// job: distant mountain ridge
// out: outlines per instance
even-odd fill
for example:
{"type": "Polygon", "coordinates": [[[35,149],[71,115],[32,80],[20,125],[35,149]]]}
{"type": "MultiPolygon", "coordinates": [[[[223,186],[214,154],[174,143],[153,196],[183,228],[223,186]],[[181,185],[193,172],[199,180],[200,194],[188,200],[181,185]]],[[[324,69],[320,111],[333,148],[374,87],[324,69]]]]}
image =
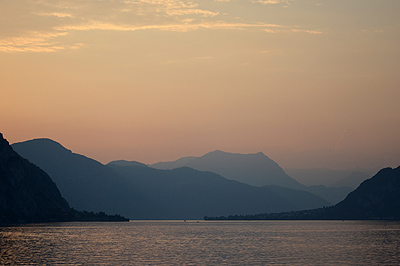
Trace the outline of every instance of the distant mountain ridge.
{"type": "Polygon", "coordinates": [[[200,157],[188,156],[190,157],[183,157],[175,161],[169,162],[159,162],[150,166],[159,169],[173,169],[185,166],[204,171],[208,171],[216,173],[228,179],[235,180],[247,184],[255,186],[277,186],[306,191],[310,192],[329,201],[331,206],[344,199],[347,195],[353,189],[349,187],[344,187],[330,188],[323,186],[305,186],[289,176],[285,172],[278,164],[261,152],[253,154],[230,153],[218,150],[208,153],[200,157]]]}
{"type": "Polygon", "coordinates": [[[304,186],[292,178],[288,176],[280,166],[261,152],[253,154],[248,154],[230,153],[218,150],[210,152],[200,157],[184,157],[172,162],[162,162],[151,165],[151,167],[158,169],[172,169],[185,166],[193,168],[197,170],[214,172],[223,176],[228,179],[234,180],[255,186],[276,185],[289,188],[298,189],[302,189],[304,186]]]}
{"type": "Polygon", "coordinates": [[[330,186],[335,187],[347,186],[351,187],[356,188],[364,181],[371,177],[371,176],[366,173],[358,171],[354,171],[345,177],[331,184],[330,186]]]}
{"type": "Polygon", "coordinates": [[[128,166],[135,166],[148,167],[147,165],[136,161],[117,160],[115,161],[113,161],[108,164],[109,165],[128,166]]]}
{"type": "Polygon", "coordinates": [[[373,219],[396,220],[400,220],[400,166],[394,169],[390,168],[384,168],[371,178],[366,180],[355,190],[348,195],[345,199],[334,206],[325,208],[292,212],[274,213],[263,213],[251,215],[231,215],[226,217],[222,216],[218,217],[205,217],[205,219],[216,220],[229,220],[233,219],[238,220],[277,220],[286,219],[290,220],[305,219],[329,219],[352,220],[368,220],[373,219]]]}
{"type": "Polygon", "coordinates": [[[313,208],[330,205],[330,203],[308,192],[283,189],[276,190],[267,187],[263,188],[255,187],[227,179],[217,174],[205,171],[200,171],[186,167],[173,170],[160,170],[149,167],[137,162],[118,161],[104,165],[94,160],[78,154],[73,153],[58,143],[47,139],[38,139],[19,143],[13,144],[14,149],[23,156],[30,160],[49,173],[66,199],[71,201],[71,206],[80,210],[87,209],[95,211],[105,211],[109,213],[119,213],[132,219],[200,219],[205,215],[210,215],[219,213],[238,212],[298,210],[305,208],[313,208]],[[284,194],[291,194],[287,199],[284,194]]]}
{"type": "Polygon", "coordinates": [[[373,176],[379,169],[359,169],[337,170],[322,168],[300,169],[288,168],[284,168],[285,172],[290,176],[299,182],[307,186],[318,186],[323,185],[329,187],[339,187],[343,186],[350,187],[354,189],[358,187],[361,183],[363,181],[373,176]]]}
{"type": "Polygon", "coordinates": [[[149,167],[135,166],[123,166],[112,163],[108,165],[126,178],[127,182],[135,189],[136,193],[140,193],[146,198],[145,203],[152,206],[146,209],[152,210],[153,214],[158,214],[158,217],[164,219],[198,219],[203,217],[198,214],[224,213],[228,213],[233,210],[242,213],[247,213],[251,210],[258,209],[299,209],[300,206],[321,205],[329,205],[328,202],[308,192],[295,190],[284,188],[277,189],[268,186],[264,187],[256,187],[241,183],[233,180],[229,180],[217,174],[210,172],[200,171],[187,167],[176,168],[172,170],[162,170],[149,167]]]}

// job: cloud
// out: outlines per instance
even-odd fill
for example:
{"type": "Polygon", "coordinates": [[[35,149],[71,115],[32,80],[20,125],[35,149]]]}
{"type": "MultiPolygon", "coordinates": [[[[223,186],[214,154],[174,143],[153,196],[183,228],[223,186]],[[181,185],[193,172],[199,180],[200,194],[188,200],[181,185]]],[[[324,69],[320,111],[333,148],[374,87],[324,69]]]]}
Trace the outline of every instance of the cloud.
{"type": "Polygon", "coordinates": [[[253,0],[254,3],[258,3],[266,5],[270,5],[283,4],[286,6],[289,6],[290,4],[290,0],[253,0]]]}
{"type": "Polygon", "coordinates": [[[279,33],[304,33],[316,35],[322,34],[324,32],[317,30],[305,30],[299,29],[296,27],[292,28],[288,27],[283,28],[282,26],[283,29],[275,29],[267,28],[262,30],[265,32],[274,34],[279,33]]]}
{"type": "MultiPolygon", "coordinates": [[[[90,31],[95,30],[120,31],[156,30],[165,31],[186,32],[200,29],[223,30],[261,30],[271,33],[277,33],[286,29],[287,32],[304,32],[317,35],[320,32],[255,21],[238,20],[236,15],[231,17],[228,12],[222,12],[222,10],[213,9],[212,3],[205,8],[201,6],[201,2],[182,0],[121,0],[117,1],[111,0],[44,0],[38,1],[22,0],[13,5],[22,5],[13,9],[19,16],[8,16],[10,27],[6,30],[0,28],[0,52],[52,52],[70,49],[79,49],[83,47],[82,41],[67,39],[71,32],[78,31],[90,31]],[[29,8],[22,8],[24,3],[29,4],[29,8]]],[[[260,2],[267,5],[281,3],[288,4],[286,0],[265,0],[260,2]]],[[[230,1],[222,0],[228,3],[230,1]]]]}
{"type": "Polygon", "coordinates": [[[43,16],[52,16],[60,18],[72,18],[73,16],[72,14],[64,13],[52,12],[54,13],[39,13],[36,15],[43,16]]]}
{"type": "Polygon", "coordinates": [[[279,4],[283,2],[284,1],[278,0],[259,0],[255,1],[255,2],[268,5],[279,4]]]}
{"type": "Polygon", "coordinates": [[[152,25],[148,25],[136,26],[132,25],[120,24],[104,23],[100,21],[93,21],[89,23],[84,25],[68,26],[56,28],[57,30],[62,31],[83,31],[98,30],[121,31],[127,31],[150,30],[173,31],[181,32],[185,32],[193,30],[196,30],[200,28],[218,30],[242,30],[252,28],[260,28],[265,30],[269,30],[266,28],[281,28],[285,26],[273,24],[265,24],[259,23],[255,24],[247,23],[229,23],[222,21],[207,21],[199,23],[190,23],[174,24],[158,25],[156,24],[152,25]]]}
{"type": "Polygon", "coordinates": [[[66,49],[66,47],[57,43],[52,41],[58,37],[64,36],[68,33],[64,32],[46,33],[31,32],[28,36],[18,37],[14,37],[6,39],[0,40],[0,51],[5,52],[53,52],[66,49]]]}
{"type": "Polygon", "coordinates": [[[313,34],[317,35],[322,34],[322,31],[312,30],[308,30],[294,29],[289,30],[292,32],[297,32],[304,33],[313,34]]]}

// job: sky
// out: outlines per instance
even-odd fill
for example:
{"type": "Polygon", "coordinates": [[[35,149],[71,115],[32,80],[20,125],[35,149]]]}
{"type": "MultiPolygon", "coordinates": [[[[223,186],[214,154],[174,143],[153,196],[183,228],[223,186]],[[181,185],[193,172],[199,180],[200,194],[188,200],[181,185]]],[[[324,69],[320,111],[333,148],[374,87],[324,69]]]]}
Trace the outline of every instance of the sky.
{"type": "Polygon", "coordinates": [[[97,0],[1,0],[0,5],[0,130],[11,143],[37,138],[51,138],[74,152],[86,155],[103,163],[118,159],[133,160],[148,163],[174,160],[184,156],[199,156],[217,149],[229,152],[246,153],[262,152],[285,168],[328,168],[335,169],[385,167],[397,167],[400,163],[400,33],[400,0],[97,0]]]}

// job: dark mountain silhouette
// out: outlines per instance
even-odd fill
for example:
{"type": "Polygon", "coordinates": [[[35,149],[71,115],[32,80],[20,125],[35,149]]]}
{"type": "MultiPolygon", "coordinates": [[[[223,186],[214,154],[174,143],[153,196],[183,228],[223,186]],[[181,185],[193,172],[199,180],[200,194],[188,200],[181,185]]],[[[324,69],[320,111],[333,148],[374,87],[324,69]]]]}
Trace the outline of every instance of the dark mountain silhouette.
{"type": "Polygon", "coordinates": [[[63,195],[73,208],[80,210],[90,210],[96,212],[103,211],[107,213],[120,213],[126,216],[124,205],[135,197],[125,196],[130,194],[129,188],[126,188],[125,184],[122,178],[111,169],[94,160],[72,152],[53,140],[47,139],[37,139],[14,144],[11,147],[22,156],[46,171],[57,185],[63,195]]]}
{"type": "Polygon", "coordinates": [[[342,179],[339,180],[335,182],[330,185],[332,187],[341,187],[345,186],[355,188],[357,188],[362,182],[371,177],[372,176],[364,172],[356,171],[354,172],[352,172],[348,175],[342,179]]]}
{"type": "Polygon", "coordinates": [[[342,219],[380,219],[393,218],[400,219],[400,167],[395,169],[389,168],[382,169],[372,178],[364,181],[357,189],[349,194],[343,201],[328,209],[327,216],[342,219]]]}
{"type": "Polygon", "coordinates": [[[365,181],[355,190],[348,195],[345,199],[334,206],[330,207],[310,210],[280,213],[267,213],[252,215],[237,215],[225,217],[204,217],[207,219],[280,219],[326,219],[355,220],[378,219],[391,219],[400,220],[400,167],[395,169],[389,168],[382,169],[373,177],[365,181]]]}
{"type": "Polygon", "coordinates": [[[307,187],[288,176],[282,168],[275,162],[262,153],[250,154],[229,153],[217,150],[206,154],[200,157],[184,157],[175,161],[169,162],[159,162],[150,166],[159,169],[172,169],[185,166],[200,170],[213,172],[221,175],[225,178],[256,186],[261,186],[270,185],[283,187],[306,191],[314,194],[328,201],[332,205],[344,199],[352,189],[347,187],[333,188],[328,188],[324,186],[313,186],[307,187]]]}
{"type": "Polygon", "coordinates": [[[119,215],[108,215],[102,211],[97,213],[85,211],[81,212],[71,208],[67,202],[61,195],[56,185],[51,179],[48,174],[38,167],[16,153],[0,133],[0,224],[17,223],[21,223],[65,221],[127,221],[127,219],[119,215]]]}
{"type": "Polygon", "coordinates": [[[185,166],[193,168],[202,171],[208,171],[216,173],[228,179],[234,180],[254,186],[276,185],[278,186],[296,189],[301,189],[305,187],[287,175],[279,165],[261,152],[254,154],[248,154],[230,153],[217,150],[198,157],[185,157],[173,162],[162,162],[151,165],[151,167],[159,169],[172,169],[185,166]]]}
{"type": "Polygon", "coordinates": [[[38,222],[61,221],[65,219],[66,214],[70,208],[67,202],[61,195],[57,187],[48,175],[38,167],[27,160],[18,155],[0,133],[0,224],[22,222],[38,222]]]}
{"type": "Polygon", "coordinates": [[[312,194],[303,191],[290,193],[291,198],[286,199],[281,192],[268,188],[255,187],[226,179],[214,173],[195,170],[187,167],[173,170],[160,170],[147,167],[141,163],[121,161],[112,162],[106,166],[92,159],[71,152],[58,143],[48,139],[39,139],[13,144],[14,149],[22,155],[47,171],[59,187],[61,192],[74,208],[81,210],[86,209],[97,211],[103,210],[107,212],[119,213],[132,219],[198,219],[208,214],[227,213],[235,212],[244,213],[295,210],[306,208],[314,208],[329,205],[328,202],[312,194]],[[293,197],[297,192],[298,198],[293,197]]]}

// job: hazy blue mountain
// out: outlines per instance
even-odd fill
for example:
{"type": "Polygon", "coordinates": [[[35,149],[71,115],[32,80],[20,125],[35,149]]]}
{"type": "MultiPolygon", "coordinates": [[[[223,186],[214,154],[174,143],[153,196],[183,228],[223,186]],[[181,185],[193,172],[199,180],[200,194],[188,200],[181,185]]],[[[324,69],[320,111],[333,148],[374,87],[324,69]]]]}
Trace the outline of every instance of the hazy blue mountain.
{"type": "Polygon", "coordinates": [[[38,167],[16,153],[0,132],[0,223],[31,222],[37,222],[60,221],[64,220],[66,215],[70,208],[67,202],[61,195],[56,185],[46,173],[38,167]]]}
{"type": "Polygon", "coordinates": [[[150,166],[159,169],[172,169],[185,166],[204,171],[210,171],[221,175],[229,179],[256,186],[261,186],[270,185],[296,189],[310,192],[328,201],[332,205],[344,199],[352,189],[348,187],[329,188],[324,186],[313,186],[307,187],[288,176],[278,164],[270,159],[262,153],[250,154],[245,154],[229,153],[217,150],[206,154],[200,157],[184,157],[175,161],[169,162],[159,162],[150,166]]]}
{"type": "Polygon", "coordinates": [[[327,201],[324,197],[322,197],[310,192],[302,190],[291,189],[273,185],[269,185],[271,186],[264,186],[264,187],[269,189],[280,196],[281,197],[289,201],[297,204],[297,206],[308,206],[315,205],[318,201],[318,205],[321,205],[320,200],[315,201],[317,200],[315,199],[323,199],[325,203],[324,202],[323,206],[331,206],[332,202],[331,201],[327,201]]]}
{"type": "Polygon", "coordinates": [[[357,172],[352,172],[347,176],[335,182],[330,185],[332,187],[341,187],[345,186],[349,187],[356,188],[364,181],[371,177],[372,176],[364,172],[356,171],[357,172]]]}
{"type": "Polygon", "coordinates": [[[127,166],[135,166],[148,167],[147,165],[136,161],[117,160],[115,161],[113,161],[108,164],[110,165],[127,166]]]}
{"type": "Polygon", "coordinates": [[[185,157],[173,162],[162,162],[151,165],[151,167],[159,169],[172,169],[185,166],[193,168],[202,171],[210,171],[221,175],[226,178],[255,186],[275,185],[283,187],[298,189],[302,189],[303,187],[299,182],[288,176],[278,164],[262,153],[250,154],[246,154],[230,153],[217,150],[198,157],[185,157]]]}
{"type": "Polygon", "coordinates": [[[353,175],[353,173],[359,173],[354,175],[360,175],[360,177],[362,172],[367,176],[364,180],[368,178],[373,176],[379,169],[358,169],[336,170],[324,168],[299,169],[293,168],[285,168],[284,171],[290,176],[302,184],[309,186],[316,186],[323,185],[329,187],[337,187],[344,186],[351,187],[355,189],[363,180],[357,184],[360,179],[355,178],[355,180],[349,179],[343,182],[338,182],[341,180],[346,180],[347,177],[353,175]]]}
{"type": "Polygon", "coordinates": [[[354,220],[377,219],[391,219],[400,220],[400,167],[394,169],[390,168],[386,168],[381,170],[371,178],[364,181],[357,189],[352,192],[342,201],[332,207],[322,208],[311,210],[306,210],[295,212],[273,213],[264,213],[252,215],[241,215],[217,217],[206,217],[206,219],[284,219],[327,219],[354,220]]]}
{"type": "Polygon", "coordinates": [[[214,173],[195,170],[187,167],[173,170],[160,170],[147,167],[141,163],[121,161],[112,162],[106,166],[94,160],[78,154],[73,153],[58,143],[48,139],[39,139],[13,144],[14,149],[49,173],[58,186],[61,192],[74,208],[84,210],[105,211],[109,213],[119,213],[132,219],[199,219],[206,215],[235,212],[243,213],[299,210],[305,208],[314,208],[329,205],[328,202],[310,193],[293,191],[289,194],[285,189],[278,191],[268,188],[255,187],[227,179],[214,173]],[[291,195],[287,200],[284,196],[285,193],[291,195]],[[297,199],[294,195],[298,195],[297,199]]]}
{"type": "Polygon", "coordinates": [[[197,219],[201,218],[205,215],[209,215],[223,213],[227,214],[232,212],[245,213],[250,213],[255,210],[266,209],[289,209],[293,210],[301,208],[300,206],[325,206],[330,203],[308,192],[284,188],[260,187],[255,187],[235,181],[227,179],[215,173],[204,171],[200,171],[187,167],[178,168],[171,170],[161,170],[148,167],[134,166],[123,166],[111,163],[108,165],[125,177],[128,182],[137,190],[146,196],[146,203],[151,206],[153,218],[158,219],[197,219]]]}
{"type": "Polygon", "coordinates": [[[337,187],[328,187],[321,185],[317,186],[308,186],[305,190],[323,198],[328,201],[333,205],[341,201],[346,198],[346,197],[350,192],[354,190],[352,187],[343,186],[337,187]]]}

